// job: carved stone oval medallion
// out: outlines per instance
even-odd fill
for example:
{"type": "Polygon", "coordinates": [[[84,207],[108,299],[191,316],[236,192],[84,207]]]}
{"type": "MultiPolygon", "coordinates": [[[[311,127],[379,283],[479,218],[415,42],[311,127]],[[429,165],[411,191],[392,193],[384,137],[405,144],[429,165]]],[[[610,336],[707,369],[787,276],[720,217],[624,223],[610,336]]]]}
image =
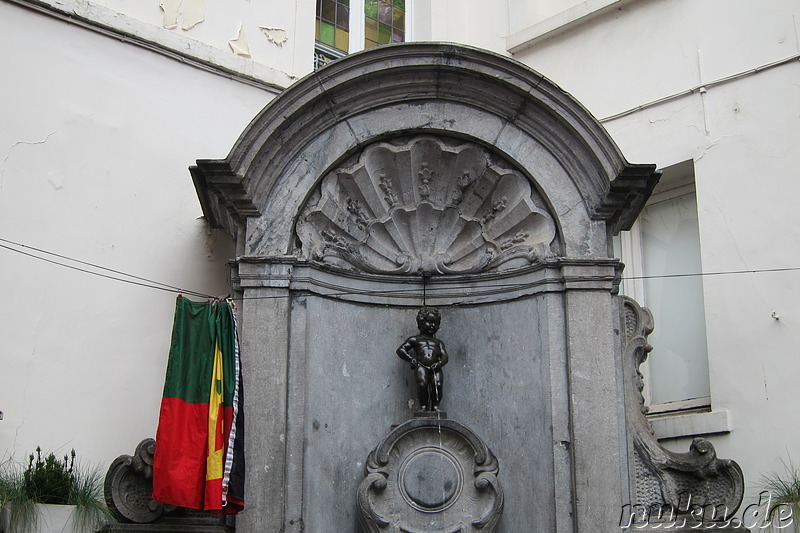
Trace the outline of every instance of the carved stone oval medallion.
{"type": "Polygon", "coordinates": [[[495,531],[500,519],[504,504],[503,490],[498,479],[499,466],[496,458],[482,440],[470,429],[449,419],[415,418],[397,427],[380,442],[367,458],[366,475],[357,492],[359,518],[364,532],[379,533],[387,531],[413,533],[490,533],[495,531]]]}
{"type": "Polygon", "coordinates": [[[427,447],[417,450],[409,456],[399,468],[399,485],[403,498],[413,507],[424,512],[437,512],[445,509],[455,502],[463,487],[463,473],[460,463],[447,451],[441,448],[427,447]]]}
{"type": "Polygon", "coordinates": [[[304,256],[314,262],[367,272],[396,274],[439,273],[467,273],[518,268],[551,256],[556,236],[555,224],[545,205],[526,177],[495,158],[481,145],[429,136],[422,136],[409,139],[374,143],[352,158],[349,166],[327,173],[306,203],[296,226],[304,256]]]}

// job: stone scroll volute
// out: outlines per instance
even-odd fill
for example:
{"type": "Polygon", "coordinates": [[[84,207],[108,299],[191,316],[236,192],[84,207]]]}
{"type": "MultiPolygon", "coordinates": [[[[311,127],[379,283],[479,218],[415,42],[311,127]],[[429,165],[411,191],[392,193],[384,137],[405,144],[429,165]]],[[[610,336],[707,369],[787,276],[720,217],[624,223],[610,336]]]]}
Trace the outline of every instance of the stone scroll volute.
{"type": "Polygon", "coordinates": [[[344,269],[383,274],[414,274],[423,273],[454,274],[519,268],[555,255],[556,225],[544,202],[526,177],[477,144],[427,136],[371,144],[344,165],[327,173],[306,203],[297,222],[297,234],[302,244],[302,255],[312,262],[344,269]]]}

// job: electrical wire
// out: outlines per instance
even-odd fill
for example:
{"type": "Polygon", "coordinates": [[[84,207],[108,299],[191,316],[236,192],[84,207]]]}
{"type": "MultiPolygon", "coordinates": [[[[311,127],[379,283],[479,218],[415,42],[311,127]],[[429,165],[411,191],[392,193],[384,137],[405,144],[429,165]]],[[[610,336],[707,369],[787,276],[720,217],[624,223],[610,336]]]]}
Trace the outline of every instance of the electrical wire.
{"type": "Polygon", "coordinates": [[[125,283],[175,293],[182,293],[193,296],[212,299],[216,297],[196,291],[189,290],[119,271],[70,257],[20,243],[0,238],[0,242],[23,248],[69,261],[96,269],[116,274],[123,277],[114,276],[68,264],[41,256],[5,245],[0,243],[0,247],[20,254],[74,270],[125,283]]]}
{"type": "MultiPolygon", "coordinates": [[[[215,299],[215,296],[175,286],[124,272],[9,240],[0,238],[0,248],[14,252],[49,263],[85,273],[138,286],[202,298],[215,299]],[[83,268],[14,248],[15,246],[86,266],[96,270],[83,268]],[[95,271],[100,270],[111,274],[95,271]]],[[[390,296],[421,295],[425,304],[429,290],[437,291],[436,287],[429,288],[427,279],[431,275],[423,275],[421,283],[422,287],[387,289],[389,290],[363,290],[339,291],[315,294],[319,296],[329,298],[358,295],[363,296],[390,296]]],[[[783,267],[777,268],[726,271],[642,276],[622,276],[620,280],[637,280],[719,276],[724,275],[800,271],[800,267],[783,267]]],[[[520,289],[536,285],[542,281],[519,283],[493,284],[486,288],[499,289],[520,289]]],[[[288,298],[288,293],[279,295],[246,296],[241,299],[249,300],[288,298]]],[[[460,290],[475,290],[474,284],[467,285],[450,285],[442,288],[449,292],[460,290]]],[[[420,283],[414,279],[406,284],[420,283]]]]}
{"type": "Polygon", "coordinates": [[[693,273],[669,274],[646,276],[622,276],[622,280],[662,279],[689,277],[702,277],[726,275],[776,272],[799,271],[800,267],[784,267],[780,268],[761,269],[728,271],[711,272],[693,273]]]}

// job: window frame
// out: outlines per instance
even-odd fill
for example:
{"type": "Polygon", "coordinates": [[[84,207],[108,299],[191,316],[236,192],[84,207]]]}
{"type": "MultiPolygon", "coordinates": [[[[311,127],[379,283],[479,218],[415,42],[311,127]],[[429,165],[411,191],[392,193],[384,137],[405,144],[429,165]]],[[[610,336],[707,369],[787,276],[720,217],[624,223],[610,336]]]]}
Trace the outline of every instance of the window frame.
{"type": "MultiPolygon", "coordinates": [[[[348,52],[342,52],[315,40],[314,55],[314,70],[330,62],[350,54],[362,51],[366,49],[365,44],[365,0],[350,0],[349,13],[349,37],[348,52]],[[318,56],[323,55],[327,60],[322,62],[318,56]]],[[[405,42],[410,42],[413,30],[412,24],[413,16],[413,2],[406,0],[405,9],[405,42]]],[[[315,9],[315,19],[316,17],[316,7],[315,9]]]]}
{"type": "MultiPolygon", "coordinates": [[[[644,281],[643,240],[641,222],[636,220],[629,231],[618,234],[618,256],[625,266],[621,287],[623,293],[630,296],[647,308],[647,300],[644,281]]],[[[648,201],[646,207],[654,205],[690,194],[696,194],[694,167],[694,161],[690,160],[661,169],[663,173],[662,181],[648,201]]],[[[712,397],[708,396],[674,401],[656,404],[652,403],[652,375],[649,359],[640,368],[645,385],[643,395],[651,416],[677,415],[711,411],[712,397]]],[[[706,362],[710,367],[708,339],[706,334],[706,362]]],[[[705,318],[705,304],[702,312],[705,318]]]]}

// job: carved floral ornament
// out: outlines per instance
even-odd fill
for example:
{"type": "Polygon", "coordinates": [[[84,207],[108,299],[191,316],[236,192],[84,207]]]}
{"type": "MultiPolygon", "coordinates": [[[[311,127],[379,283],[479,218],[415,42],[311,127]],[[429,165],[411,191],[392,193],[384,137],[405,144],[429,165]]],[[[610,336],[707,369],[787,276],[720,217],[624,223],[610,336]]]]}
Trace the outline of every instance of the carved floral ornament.
{"type": "Polygon", "coordinates": [[[543,201],[520,172],[508,168],[480,145],[425,136],[372,144],[350,160],[351,165],[334,170],[325,175],[301,212],[297,226],[303,256],[314,262],[346,269],[385,274],[417,274],[422,273],[455,274],[519,268],[555,255],[556,235],[555,224],[543,201]]]}

